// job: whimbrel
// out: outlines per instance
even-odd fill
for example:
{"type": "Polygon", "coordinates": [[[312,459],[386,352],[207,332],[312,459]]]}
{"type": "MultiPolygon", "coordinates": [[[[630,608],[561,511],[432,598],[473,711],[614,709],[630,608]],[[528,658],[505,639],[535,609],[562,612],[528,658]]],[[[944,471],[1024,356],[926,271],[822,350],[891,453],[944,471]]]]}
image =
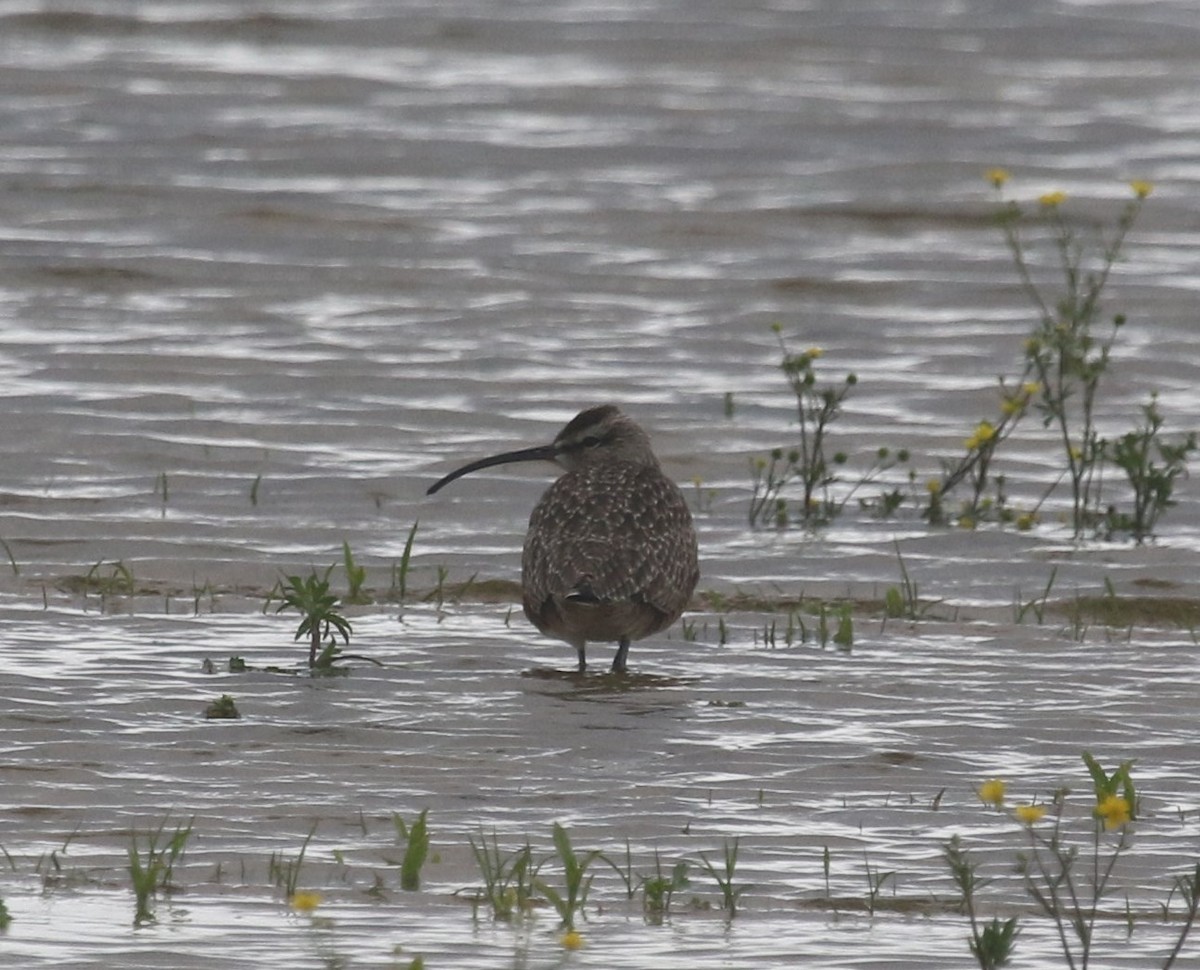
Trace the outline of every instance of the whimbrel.
{"type": "Polygon", "coordinates": [[[612,671],[624,672],[630,643],[666,629],[683,613],[699,578],[697,542],[689,510],[679,488],[663,474],[645,431],[613,405],[605,405],[582,411],[561,430],[551,444],[498,454],[466,464],[429,487],[427,495],[470,472],[504,463],[549,460],[566,469],[537,502],[531,516],[521,559],[524,614],[540,632],[564,640],[576,649],[580,673],[586,669],[586,642],[617,642],[612,671]]]}

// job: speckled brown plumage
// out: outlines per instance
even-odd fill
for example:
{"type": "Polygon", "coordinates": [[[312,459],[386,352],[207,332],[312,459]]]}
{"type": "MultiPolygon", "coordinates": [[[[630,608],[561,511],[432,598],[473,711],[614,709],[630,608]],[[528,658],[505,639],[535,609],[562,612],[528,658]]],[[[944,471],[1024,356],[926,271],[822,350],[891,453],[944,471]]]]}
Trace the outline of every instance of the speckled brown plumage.
{"type": "Polygon", "coordinates": [[[542,632],[564,640],[576,648],[580,672],[585,669],[587,641],[617,642],[613,671],[624,671],[629,643],[666,629],[686,607],[699,577],[697,542],[689,511],[679,488],[663,474],[644,431],[616,407],[605,405],[583,411],[564,427],[550,445],[512,451],[473,462],[442,478],[429,489],[430,495],[462,475],[493,465],[518,461],[549,460],[561,465],[566,471],[545,493],[532,512],[522,559],[523,606],[526,616],[542,632]]]}
{"type": "Polygon", "coordinates": [[[585,641],[627,642],[650,636],[673,624],[685,608],[699,578],[696,540],[688,508],[679,488],[656,468],[618,461],[610,464],[590,465],[563,475],[547,491],[533,511],[525,542],[522,565],[523,606],[526,616],[539,630],[575,645],[582,663],[585,641]]]}

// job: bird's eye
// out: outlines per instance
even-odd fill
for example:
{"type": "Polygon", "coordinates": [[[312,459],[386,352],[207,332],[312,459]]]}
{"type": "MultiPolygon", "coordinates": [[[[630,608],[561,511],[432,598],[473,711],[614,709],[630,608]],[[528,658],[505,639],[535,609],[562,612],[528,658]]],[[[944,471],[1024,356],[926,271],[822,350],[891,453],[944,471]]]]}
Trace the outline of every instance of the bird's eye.
{"type": "Polygon", "coordinates": [[[588,435],[582,439],[580,443],[582,447],[591,448],[598,446],[601,442],[601,438],[596,435],[588,435]]]}

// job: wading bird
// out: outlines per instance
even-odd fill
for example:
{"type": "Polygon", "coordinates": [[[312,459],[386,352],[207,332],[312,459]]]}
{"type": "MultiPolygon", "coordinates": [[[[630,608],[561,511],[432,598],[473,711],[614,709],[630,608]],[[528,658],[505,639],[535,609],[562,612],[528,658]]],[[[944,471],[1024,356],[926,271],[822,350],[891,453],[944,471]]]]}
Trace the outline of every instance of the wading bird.
{"type": "Polygon", "coordinates": [[[612,404],[585,409],[567,424],[550,444],[503,453],[467,464],[433,484],[426,493],[433,494],[453,480],[477,470],[506,463],[545,460],[566,469],[544,494],[532,511],[522,557],[523,608],[526,616],[540,632],[564,640],[576,649],[579,672],[586,670],[586,642],[617,642],[612,671],[625,672],[629,643],[664,630],[682,614],[699,579],[697,541],[689,511],[680,489],[663,474],[645,431],[612,404]]]}

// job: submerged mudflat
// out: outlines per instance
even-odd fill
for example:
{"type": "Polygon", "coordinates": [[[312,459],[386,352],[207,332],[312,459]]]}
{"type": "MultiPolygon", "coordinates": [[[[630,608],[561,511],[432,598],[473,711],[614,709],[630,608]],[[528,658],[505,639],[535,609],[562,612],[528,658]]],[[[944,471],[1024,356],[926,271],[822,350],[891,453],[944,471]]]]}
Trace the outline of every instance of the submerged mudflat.
{"type": "MultiPolygon", "coordinates": [[[[971,960],[941,847],[958,834],[994,881],[980,895],[984,919],[1020,917],[1022,966],[1062,965],[1053,926],[1038,916],[1012,867],[1028,836],[1006,809],[1068,788],[1063,830],[1090,842],[1092,794],[1081,751],[1110,768],[1133,758],[1141,808],[1098,920],[1095,966],[1161,966],[1181,924],[1160,919],[1174,880],[1200,856],[1195,745],[1198,502],[1184,477],[1152,543],[1074,541],[1064,521],[1062,444],[1031,414],[997,460],[1013,508],[1040,511],[1032,529],[930,527],[909,502],[891,519],[855,507],[819,531],[749,527],[751,461],[794,442],[796,427],[774,323],[792,349],[819,347],[821,380],[858,379],[831,437],[850,479],[884,446],[913,458],[874,485],[916,493],[999,406],[996,376],[1015,377],[1034,315],[994,221],[989,166],[1011,170],[1007,194],[1029,206],[1051,189],[1083,233],[1112,225],[1138,178],[1155,184],[1106,288],[1104,314],[1127,313],[1097,414],[1101,434],[1123,434],[1154,390],[1173,435],[1196,425],[1194,116],[1195,16],[1190,3],[943,7],[647,4],[438,5],[298,2],[246,16],[214,2],[122,12],[86,2],[69,14],[1,0],[0,387],[6,414],[0,425],[0,897],[14,920],[0,938],[5,967],[247,966],[607,967],[957,967],[971,960]],[[552,469],[499,468],[426,499],[425,488],[460,462],[547,439],[583,405],[616,401],[650,431],[666,472],[685,486],[700,535],[703,577],[693,608],[669,634],[633,645],[629,677],[570,674],[570,649],[535,635],[513,605],[524,527],[552,469]],[[528,844],[548,886],[561,886],[555,823],[582,854],[599,849],[577,951],[562,947],[558,917],[543,899],[522,919],[494,921],[470,842],[487,838],[507,858],[528,844]],[[263,602],[282,575],[322,571],[345,593],[344,542],[365,572],[366,601],[346,608],[355,634],[345,675],[309,677],[292,617],[263,602]],[[192,826],[149,921],[135,927],[129,858],[192,826]],[[405,828],[426,810],[430,847],[418,891],[400,889],[405,828]],[[663,919],[646,918],[640,881],[685,861],[687,878],[663,919]],[[715,876],[735,844],[738,914],[731,919],[715,876]],[[1010,785],[1005,812],[981,806],[976,787],[994,776],[1010,785]],[[885,617],[888,590],[905,588],[903,616],[885,617]],[[204,717],[227,694],[240,718],[204,717]],[[308,910],[289,904],[289,888],[316,892],[308,910]]],[[[1053,283],[1053,249],[1034,231],[1031,271],[1053,283]]]]}

